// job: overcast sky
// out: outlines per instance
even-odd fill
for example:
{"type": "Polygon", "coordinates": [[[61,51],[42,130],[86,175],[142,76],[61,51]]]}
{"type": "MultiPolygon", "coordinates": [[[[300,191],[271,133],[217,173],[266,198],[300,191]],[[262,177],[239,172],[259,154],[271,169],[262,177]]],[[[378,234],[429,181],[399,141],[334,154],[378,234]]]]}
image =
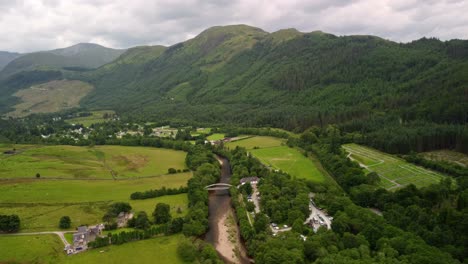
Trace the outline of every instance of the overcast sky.
{"type": "Polygon", "coordinates": [[[295,28],[304,32],[320,30],[338,35],[363,34],[377,35],[390,40],[405,42],[424,37],[435,37],[445,40],[455,38],[468,39],[468,0],[284,0],[150,0],[0,0],[0,50],[26,52],[51,49],[69,46],[81,42],[91,42],[114,48],[125,48],[138,45],[153,44],[171,45],[192,38],[205,29],[214,25],[246,24],[258,27],[270,32],[285,28],[295,28]]]}

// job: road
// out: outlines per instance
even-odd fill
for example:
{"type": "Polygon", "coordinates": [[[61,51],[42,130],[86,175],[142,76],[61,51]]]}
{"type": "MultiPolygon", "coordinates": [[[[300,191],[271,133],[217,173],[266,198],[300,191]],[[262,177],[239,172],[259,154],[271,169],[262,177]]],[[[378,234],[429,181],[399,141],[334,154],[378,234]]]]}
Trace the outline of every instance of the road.
{"type": "Polygon", "coordinates": [[[251,184],[253,190],[252,191],[252,195],[251,197],[252,199],[253,204],[254,202],[255,208],[254,210],[256,214],[260,213],[259,197],[257,195],[258,191],[257,189],[257,185],[255,184],[251,184]]]}

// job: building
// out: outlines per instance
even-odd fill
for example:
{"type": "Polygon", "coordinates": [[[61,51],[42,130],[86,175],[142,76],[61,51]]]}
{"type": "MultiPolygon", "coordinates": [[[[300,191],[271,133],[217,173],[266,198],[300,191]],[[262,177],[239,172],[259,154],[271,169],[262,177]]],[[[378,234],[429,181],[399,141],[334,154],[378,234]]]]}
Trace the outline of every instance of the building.
{"type": "Polygon", "coordinates": [[[257,184],[259,180],[259,178],[257,177],[248,177],[240,179],[240,184],[243,185],[246,183],[255,184],[257,184]]]}
{"type": "Polygon", "coordinates": [[[99,225],[89,227],[85,226],[79,226],[77,232],[73,234],[73,244],[75,248],[76,249],[80,248],[82,249],[87,246],[88,243],[94,241],[97,237],[102,235],[102,230],[104,229],[104,225],[102,224],[97,224],[99,225]]]}

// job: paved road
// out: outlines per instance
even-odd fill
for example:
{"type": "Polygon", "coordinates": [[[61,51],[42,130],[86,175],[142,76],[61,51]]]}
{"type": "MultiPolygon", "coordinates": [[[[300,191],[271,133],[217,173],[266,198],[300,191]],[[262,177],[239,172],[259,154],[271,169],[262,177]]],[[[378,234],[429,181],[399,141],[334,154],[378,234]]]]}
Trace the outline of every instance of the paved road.
{"type": "Polygon", "coordinates": [[[64,236],[65,233],[73,233],[76,231],[45,231],[43,232],[39,232],[21,233],[3,234],[0,235],[1,236],[20,236],[37,235],[54,234],[59,236],[59,237],[62,241],[64,244],[64,246],[69,245],[69,244],[65,237],[64,236]]]}

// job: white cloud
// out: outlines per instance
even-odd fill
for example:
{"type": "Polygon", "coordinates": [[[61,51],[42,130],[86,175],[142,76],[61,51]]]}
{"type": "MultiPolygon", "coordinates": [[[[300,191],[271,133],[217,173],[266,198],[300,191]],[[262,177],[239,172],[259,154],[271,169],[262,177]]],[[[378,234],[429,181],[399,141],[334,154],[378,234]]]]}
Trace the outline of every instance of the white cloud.
{"type": "Polygon", "coordinates": [[[376,35],[396,41],[408,41],[422,37],[437,37],[444,40],[454,38],[468,39],[468,1],[446,0],[308,0],[261,0],[257,1],[245,0],[160,0],[156,1],[140,0],[30,0],[0,0],[0,50],[27,52],[64,47],[81,42],[93,42],[116,48],[124,48],[137,45],[152,44],[170,45],[190,38],[211,26],[243,23],[272,31],[293,27],[305,32],[320,30],[339,35],[362,34],[376,35]]]}

